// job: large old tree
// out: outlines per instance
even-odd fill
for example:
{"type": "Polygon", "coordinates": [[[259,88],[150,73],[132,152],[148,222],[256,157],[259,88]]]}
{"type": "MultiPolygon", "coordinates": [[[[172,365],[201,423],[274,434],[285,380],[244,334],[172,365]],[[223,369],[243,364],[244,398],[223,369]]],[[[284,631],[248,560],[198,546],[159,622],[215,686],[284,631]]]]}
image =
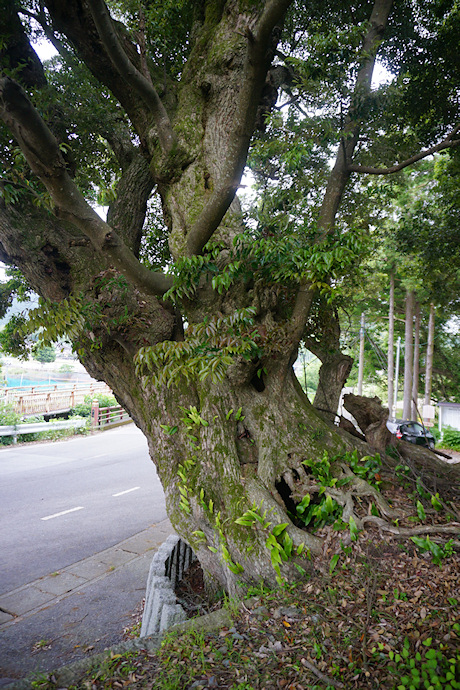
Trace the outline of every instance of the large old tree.
{"type": "MultiPolygon", "coordinates": [[[[442,82],[429,68],[417,70],[419,51],[424,50],[427,64],[456,41],[455,3],[434,4],[428,15],[418,3],[402,2],[392,14],[392,0],[353,3],[282,0],[207,0],[133,3],[78,0],[5,1],[2,10],[0,112],[3,123],[0,216],[0,259],[18,269],[44,302],[33,324],[42,326],[45,340],[67,333],[90,375],[106,381],[146,437],[166,494],[168,513],[176,530],[191,543],[209,577],[230,591],[240,581],[294,577],[303,545],[315,553],[321,549],[321,539],[293,523],[296,506],[310,489],[313,501],[318,490],[303,462],[343,455],[360,443],[319,416],[299,387],[291,369],[313,305],[321,311],[316,340],[331,371],[321,382],[339,392],[350,365],[340,355],[335,309],[328,306],[328,297],[359,258],[360,245],[351,222],[336,222],[347,185],[356,173],[391,173],[422,156],[457,144],[454,67],[445,58],[442,82]],[[237,193],[253,136],[271,136],[267,124],[281,88],[295,108],[320,107],[328,126],[311,130],[312,171],[322,177],[307,225],[290,224],[288,212],[280,224],[246,226],[237,193]],[[376,97],[370,86],[377,51],[394,67],[414,74],[376,97]],[[44,70],[30,42],[45,34],[60,54],[44,70]],[[106,222],[92,209],[99,189],[109,207],[106,222]],[[438,106],[424,103],[436,83],[442,91],[438,106]],[[314,161],[323,142],[327,149],[321,165],[314,161]]],[[[349,472],[346,490],[329,489],[346,522],[355,520],[353,496],[376,492],[349,472]]],[[[391,513],[383,500],[374,496],[383,518],[391,513]]],[[[333,468],[337,476],[346,471],[340,462],[333,468]]]]}

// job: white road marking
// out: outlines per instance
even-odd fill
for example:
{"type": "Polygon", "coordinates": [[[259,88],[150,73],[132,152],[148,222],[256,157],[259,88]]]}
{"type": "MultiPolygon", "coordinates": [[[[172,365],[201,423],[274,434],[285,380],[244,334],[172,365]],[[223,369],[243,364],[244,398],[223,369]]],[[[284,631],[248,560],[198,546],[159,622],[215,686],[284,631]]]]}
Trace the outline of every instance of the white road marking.
{"type": "Polygon", "coordinates": [[[131,492],[137,490],[141,488],[138,486],[118,493],[112,495],[112,497],[117,497],[131,492]]]}
{"type": "Polygon", "coordinates": [[[41,520],[47,520],[62,516],[63,515],[71,513],[83,509],[83,508],[84,507],[80,506],[71,509],[54,514],[41,518],[41,520]]]}
{"type": "Polygon", "coordinates": [[[106,455],[110,455],[108,453],[105,453],[101,454],[92,456],[93,459],[108,456],[106,455]]]}

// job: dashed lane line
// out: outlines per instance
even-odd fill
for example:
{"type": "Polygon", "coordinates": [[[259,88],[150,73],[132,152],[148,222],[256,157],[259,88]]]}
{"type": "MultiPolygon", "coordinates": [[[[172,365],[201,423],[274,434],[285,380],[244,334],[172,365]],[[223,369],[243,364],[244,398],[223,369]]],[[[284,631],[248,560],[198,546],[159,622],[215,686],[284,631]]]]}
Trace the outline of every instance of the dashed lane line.
{"type": "Polygon", "coordinates": [[[141,488],[138,486],[133,488],[111,495],[113,496],[111,497],[117,497],[131,492],[137,490],[141,488]]]}
{"type": "MultiPolygon", "coordinates": [[[[39,518],[44,521],[52,519],[74,512],[84,509],[83,505],[74,508],[63,511],[47,516],[39,518]]],[[[112,497],[118,497],[132,492],[140,489],[140,487],[138,486],[113,494],[112,497]]]]}
{"type": "Polygon", "coordinates": [[[84,509],[82,506],[79,506],[74,508],[63,511],[44,517],[41,518],[41,520],[45,520],[44,521],[59,517],[70,513],[84,509]]]}

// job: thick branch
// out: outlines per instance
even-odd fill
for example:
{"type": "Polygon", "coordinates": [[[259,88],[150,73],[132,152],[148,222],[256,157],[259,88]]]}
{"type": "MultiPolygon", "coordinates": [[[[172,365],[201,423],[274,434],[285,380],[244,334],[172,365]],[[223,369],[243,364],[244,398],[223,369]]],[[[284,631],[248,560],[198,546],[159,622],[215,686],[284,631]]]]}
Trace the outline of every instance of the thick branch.
{"type": "Polygon", "coordinates": [[[274,27],[281,21],[293,0],[268,0],[254,31],[247,28],[247,53],[233,126],[230,133],[226,159],[220,179],[215,190],[187,236],[187,251],[189,255],[198,254],[217,229],[229,207],[239,186],[246,161],[251,137],[253,132],[256,114],[270,62],[269,44],[274,27]]]}
{"type": "Polygon", "coordinates": [[[9,78],[2,78],[0,82],[0,115],[17,140],[32,170],[41,180],[50,194],[57,208],[57,215],[74,224],[90,239],[94,247],[104,255],[130,280],[141,289],[157,295],[162,295],[171,285],[171,280],[163,274],[151,272],[139,262],[114,230],[98,216],[85,200],[66,170],[65,163],[56,140],[19,85],[9,78]]]}
{"type": "Polygon", "coordinates": [[[460,144],[460,139],[453,139],[451,135],[455,133],[459,130],[459,126],[457,126],[452,134],[447,138],[438,144],[433,146],[428,149],[424,150],[400,163],[387,168],[380,168],[369,166],[351,164],[347,166],[347,171],[365,174],[380,175],[386,175],[395,173],[435,153],[446,149],[455,147],[460,144]]]}
{"type": "Polygon", "coordinates": [[[170,152],[174,144],[175,139],[168,115],[152,83],[135,67],[126,54],[121,45],[104,0],[93,0],[89,5],[93,19],[105,48],[112,62],[124,80],[134,87],[150,110],[154,118],[162,150],[166,153],[170,152]]]}
{"type": "Polygon", "coordinates": [[[393,5],[393,0],[375,0],[369,23],[369,28],[363,40],[363,62],[358,72],[351,104],[344,125],[341,144],[338,151],[334,167],[331,172],[320,212],[318,223],[325,234],[333,229],[335,223],[335,219],[345,188],[350,176],[350,170],[347,162],[352,159],[358,140],[362,121],[356,118],[356,102],[370,93],[376,54],[393,5]]]}
{"type": "MultiPolygon", "coordinates": [[[[369,28],[364,38],[362,48],[363,60],[357,75],[352,102],[348,112],[343,131],[342,142],[339,148],[334,166],[330,174],[326,190],[320,211],[318,222],[322,238],[333,229],[337,212],[347,183],[351,173],[348,167],[347,162],[353,155],[358,140],[361,123],[355,116],[355,104],[357,99],[370,92],[372,77],[377,51],[393,5],[393,0],[375,0],[369,22],[369,28]]],[[[308,283],[304,281],[300,286],[293,312],[294,328],[294,338],[299,342],[310,310],[313,299],[313,293],[308,283]]]]}

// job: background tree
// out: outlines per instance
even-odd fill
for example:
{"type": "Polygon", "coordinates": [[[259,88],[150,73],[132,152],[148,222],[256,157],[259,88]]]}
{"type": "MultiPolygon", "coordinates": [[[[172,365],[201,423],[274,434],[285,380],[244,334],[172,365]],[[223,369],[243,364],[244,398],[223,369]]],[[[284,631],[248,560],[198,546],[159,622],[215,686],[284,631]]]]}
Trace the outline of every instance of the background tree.
{"type": "Polygon", "coordinates": [[[47,363],[53,363],[56,359],[56,354],[54,348],[47,346],[42,346],[35,349],[33,353],[33,357],[42,364],[47,363]]]}
{"type": "MultiPolygon", "coordinates": [[[[2,200],[0,206],[0,259],[18,267],[43,300],[41,309],[30,315],[30,330],[42,327],[44,342],[68,334],[90,375],[105,380],[145,434],[165,492],[168,513],[176,530],[192,544],[208,577],[233,592],[238,582],[298,576],[296,558],[308,549],[319,553],[323,541],[294,516],[302,497],[319,500],[311,480],[317,458],[344,453],[359,443],[318,417],[293,376],[292,365],[318,293],[327,300],[359,261],[360,223],[352,224],[353,205],[345,205],[343,222],[336,219],[355,173],[387,173],[432,152],[456,145],[456,82],[443,81],[443,102],[421,101],[416,119],[406,103],[421,91],[409,92],[423,65],[446,46],[445,28],[458,21],[456,4],[420,6],[415,19],[413,3],[399,3],[390,18],[392,0],[377,0],[373,3],[212,0],[193,2],[109,3],[77,0],[6,3],[1,49],[0,112],[2,120],[2,200]],[[299,228],[286,211],[269,229],[245,224],[237,194],[254,130],[262,128],[283,84],[291,100],[323,113],[311,151],[326,147],[318,163],[323,172],[310,222],[299,228]],[[378,49],[400,74],[395,88],[371,91],[372,73],[378,49]],[[45,72],[29,41],[36,33],[47,35],[60,53],[45,72]],[[106,222],[90,206],[98,197],[110,204],[106,222]],[[336,153],[334,168],[327,170],[328,149],[336,153]],[[162,222],[154,216],[161,206],[162,222]],[[382,42],[388,27],[389,44],[382,42]]],[[[352,475],[345,489],[335,489],[330,512],[360,526],[353,496],[369,492],[385,516],[392,512],[375,491],[352,475]]],[[[436,74],[423,71],[425,94],[436,74]]],[[[446,74],[455,67],[447,49],[444,64],[446,74]]],[[[340,463],[333,466],[337,480],[345,470],[340,463]]]]}

